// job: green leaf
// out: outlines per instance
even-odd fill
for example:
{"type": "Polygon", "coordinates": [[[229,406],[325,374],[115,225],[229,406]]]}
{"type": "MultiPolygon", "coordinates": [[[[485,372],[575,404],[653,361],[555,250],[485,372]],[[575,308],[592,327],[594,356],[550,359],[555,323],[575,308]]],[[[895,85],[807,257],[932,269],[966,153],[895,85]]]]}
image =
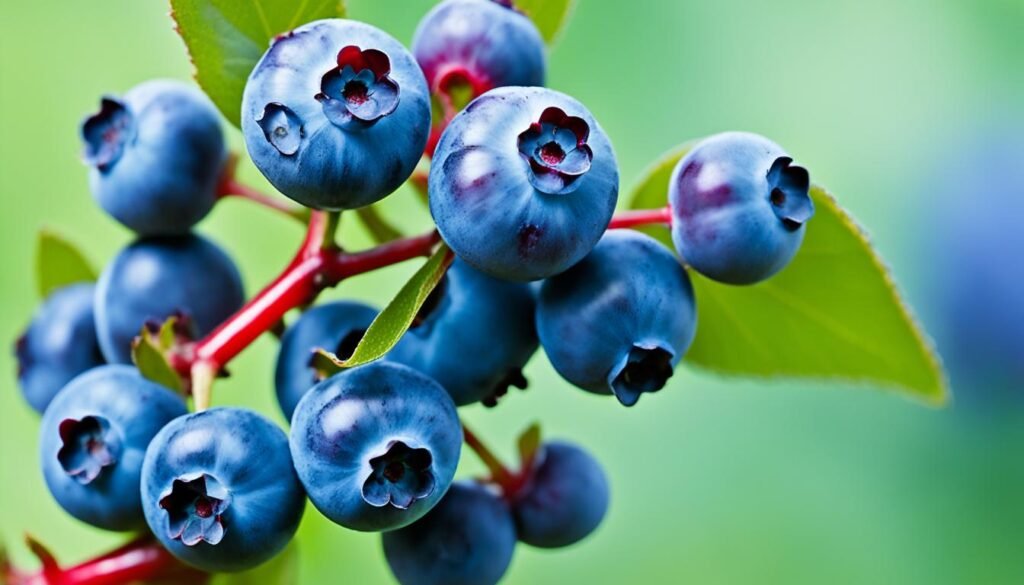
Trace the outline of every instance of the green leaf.
{"type": "Polygon", "coordinates": [[[432,290],[436,287],[455,257],[443,243],[439,248],[402,288],[393,300],[378,315],[369,327],[350,358],[342,360],[329,351],[320,348],[314,356],[313,367],[325,377],[344,369],[353,367],[377,360],[390,351],[412,324],[415,317],[432,290]]]}
{"type": "Polygon", "coordinates": [[[517,442],[521,465],[521,469],[526,470],[531,468],[537,452],[541,445],[541,428],[539,423],[533,423],[525,430],[520,435],[517,442]]]}
{"type": "MultiPolygon", "coordinates": [[[[761,377],[797,377],[859,381],[896,389],[935,404],[942,404],[948,395],[947,380],[935,350],[900,294],[888,270],[861,229],[824,189],[816,186],[810,191],[816,207],[815,217],[807,224],[804,244],[790,265],[774,278],[752,286],[738,287],[716,283],[691,271],[697,299],[698,335],[684,362],[722,374],[761,377]]],[[[672,168],[689,148],[683,147],[652,166],[632,195],[633,208],[652,208],[664,206],[672,168]]],[[[668,229],[657,228],[651,233],[671,248],[668,229]]]]}
{"type": "Polygon", "coordinates": [[[576,0],[515,0],[514,5],[532,20],[536,25],[545,41],[550,45],[556,41],[561,31],[567,23],[576,5],[576,0]]]}
{"type": "Polygon", "coordinates": [[[275,36],[314,20],[345,16],[344,0],[171,0],[171,12],[196,70],[196,79],[227,119],[236,126],[240,126],[240,112],[243,90],[249,75],[275,36]]]}
{"type": "Polygon", "coordinates": [[[41,298],[45,298],[55,290],[75,283],[95,281],[97,277],[96,273],[84,256],[76,247],[60,236],[47,230],[41,230],[38,235],[35,259],[37,289],[41,298]]]}
{"type": "Polygon", "coordinates": [[[177,317],[170,317],[161,326],[157,332],[151,332],[144,325],[139,336],[132,341],[132,359],[142,376],[150,380],[180,393],[184,392],[184,386],[180,375],[171,365],[167,356],[169,351],[173,349],[175,342],[175,328],[177,321],[177,317]]]}
{"type": "Polygon", "coordinates": [[[357,217],[376,243],[380,244],[388,242],[402,237],[402,233],[381,214],[379,205],[370,205],[356,210],[357,217]]]}
{"type": "Polygon", "coordinates": [[[226,573],[216,574],[209,583],[213,585],[291,585],[298,582],[299,563],[298,550],[295,539],[280,553],[272,559],[253,569],[237,573],[226,573]]]}

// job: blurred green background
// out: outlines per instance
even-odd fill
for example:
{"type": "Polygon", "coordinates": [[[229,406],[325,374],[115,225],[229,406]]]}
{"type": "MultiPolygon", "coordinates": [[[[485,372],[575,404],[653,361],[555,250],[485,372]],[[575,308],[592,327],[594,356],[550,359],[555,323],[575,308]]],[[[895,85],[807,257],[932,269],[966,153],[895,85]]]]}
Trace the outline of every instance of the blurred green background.
{"type": "MultiPolygon", "coordinates": [[[[853,385],[726,380],[682,368],[663,392],[626,411],[614,402],[574,390],[538,355],[527,371],[533,386],[492,410],[470,407],[465,416],[498,450],[509,456],[518,430],[538,419],[548,434],[582,442],[602,459],[613,481],[611,514],[594,538],[565,551],[545,552],[519,547],[507,583],[869,583],[1024,583],[1024,415],[998,409],[928,408],[893,394],[853,385]]],[[[550,58],[549,84],[585,102],[613,138],[627,188],[651,159],[683,140],[729,129],[760,131],[786,146],[866,226],[910,298],[927,317],[931,292],[921,278],[923,264],[942,261],[917,247],[931,202],[921,182],[975,124],[995,109],[1020,113],[1024,99],[1024,3],[1019,0],[859,0],[750,2],[746,0],[581,0],[574,18],[550,58]]],[[[190,64],[162,1],[0,1],[0,244],[4,250],[0,339],[11,343],[36,305],[32,270],[34,234],[44,225],[80,244],[98,266],[129,240],[129,234],[95,208],[88,193],[86,170],[78,160],[77,124],[105,92],[119,92],[152,77],[190,78],[190,64]]],[[[62,514],[46,491],[36,462],[37,418],[19,398],[10,351],[3,351],[0,367],[8,375],[0,393],[0,534],[19,563],[33,563],[19,542],[26,531],[49,543],[64,561],[77,561],[122,541],[124,537],[95,531],[62,514]]],[[[244,202],[228,201],[200,226],[234,254],[252,294],[284,265],[301,237],[300,227],[244,202]]],[[[343,531],[309,509],[300,533],[301,582],[390,583],[377,536],[343,531]]],[[[281,419],[271,396],[275,341],[266,336],[237,359],[231,379],[218,386],[215,404],[246,404],[281,419]]],[[[379,25],[407,43],[431,0],[350,0],[351,16],[379,25]]],[[[374,300],[388,299],[414,267],[406,265],[345,283],[331,294],[374,300]]],[[[386,206],[409,229],[425,226],[426,217],[410,193],[399,193],[386,206]]],[[[352,223],[344,236],[357,246],[366,242],[352,223]]],[[[464,472],[480,471],[474,457],[466,452],[464,472]]],[[[243,177],[263,185],[250,165],[243,177]]]]}

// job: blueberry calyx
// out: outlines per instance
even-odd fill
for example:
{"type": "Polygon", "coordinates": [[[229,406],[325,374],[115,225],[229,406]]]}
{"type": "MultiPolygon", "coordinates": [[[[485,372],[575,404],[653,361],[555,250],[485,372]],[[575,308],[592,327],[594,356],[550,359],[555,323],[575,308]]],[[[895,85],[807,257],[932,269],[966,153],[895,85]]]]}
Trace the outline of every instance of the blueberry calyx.
{"type": "Polygon", "coordinates": [[[321,83],[321,92],[314,97],[322,104],[324,113],[330,122],[343,129],[357,129],[369,126],[394,112],[399,104],[399,85],[388,76],[391,70],[389,57],[382,51],[375,49],[362,50],[355,46],[346,46],[337,55],[337,67],[324,74],[321,83]]]}
{"type": "Polygon", "coordinates": [[[103,172],[109,170],[120,158],[126,145],[134,138],[135,128],[134,117],[123,102],[112,97],[103,97],[101,102],[99,111],[86,119],[82,124],[81,133],[85,146],[83,157],[85,162],[103,172]]]}
{"type": "Polygon", "coordinates": [[[609,373],[609,384],[613,393],[622,405],[629,407],[637,403],[641,394],[656,392],[662,389],[674,372],[672,365],[673,353],[665,348],[656,345],[636,344],[627,353],[622,361],[609,373]]]}
{"type": "Polygon", "coordinates": [[[787,230],[796,231],[806,223],[814,214],[814,206],[809,194],[810,184],[809,173],[805,168],[792,164],[794,159],[783,156],[774,161],[767,175],[770,189],[769,199],[775,214],[787,230]]]}
{"type": "Polygon", "coordinates": [[[167,531],[168,538],[179,540],[185,545],[191,547],[203,542],[215,545],[221,542],[225,534],[223,515],[232,502],[230,492],[213,477],[206,474],[199,474],[190,478],[181,478],[173,480],[171,490],[159,500],[159,506],[165,510],[168,516],[167,531]]]}
{"type": "Polygon", "coordinates": [[[491,393],[481,400],[482,405],[488,408],[496,407],[501,398],[508,394],[509,388],[514,387],[520,390],[526,390],[530,384],[524,375],[521,368],[512,368],[506,372],[505,376],[495,385],[491,393]]]}
{"type": "Polygon", "coordinates": [[[436,485],[432,470],[433,456],[427,448],[412,448],[402,441],[391,441],[383,454],[370,459],[371,473],[364,483],[362,490],[362,498],[370,505],[376,507],[393,506],[399,509],[408,509],[414,502],[429,497],[433,492],[436,485]]]}
{"type": "Polygon", "coordinates": [[[267,141],[277,149],[279,153],[285,156],[292,156],[296,154],[305,136],[305,130],[302,121],[290,108],[279,103],[274,102],[266,105],[262,116],[256,121],[262,130],[267,141]]]}
{"type": "Polygon", "coordinates": [[[98,416],[86,416],[81,419],[65,419],[60,424],[58,430],[63,445],[58,453],[58,460],[66,473],[83,485],[88,485],[102,473],[103,469],[112,466],[117,462],[121,449],[121,439],[105,418],[98,416]]]}
{"type": "Polygon", "coordinates": [[[589,171],[593,157],[593,152],[587,144],[590,128],[586,121],[579,117],[570,116],[558,107],[549,107],[543,111],[538,121],[534,123],[518,136],[518,148],[521,155],[529,162],[531,170],[530,179],[532,185],[541,192],[552,194],[562,194],[571,192],[578,186],[577,180],[589,171]]]}

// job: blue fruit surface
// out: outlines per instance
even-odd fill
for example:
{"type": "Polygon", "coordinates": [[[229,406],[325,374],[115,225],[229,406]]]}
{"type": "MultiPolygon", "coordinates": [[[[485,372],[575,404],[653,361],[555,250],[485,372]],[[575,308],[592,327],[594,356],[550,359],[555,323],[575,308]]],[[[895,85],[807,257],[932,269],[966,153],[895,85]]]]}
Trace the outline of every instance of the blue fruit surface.
{"type": "Polygon", "coordinates": [[[474,100],[446,127],[435,152],[428,182],[430,209],[442,237],[460,258],[479,270],[499,278],[516,281],[533,281],[564,271],[584,257],[599,240],[613,215],[618,193],[618,166],[609,140],[589,111],[573,97],[545,88],[505,87],[492,90],[474,100]]]}
{"type": "Polygon", "coordinates": [[[408,365],[437,380],[451,395],[457,406],[483,401],[492,403],[512,386],[525,388],[526,384],[522,369],[536,350],[538,343],[534,325],[535,297],[528,285],[500,280],[480,272],[457,259],[435,291],[435,297],[427,301],[433,306],[408,331],[387,357],[392,360],[408,365]]]}
{"type": "Polygon", "coordinates": [[[293,324],[289,327],[282,338],[275,370],[275,386],[278,403],[286,418],[290,420],[298,402],[321,379],[311,365],[314,350],[321,348],[333,352],[343,359],[348,358],[379,311],[368,305],[353,301],[338,301],[319,305],[307,311],[293,324]]]}
{"type": "Polygon", "coordinates": [[[509,567],[516,545],[516,531],[508,504],[488,489],[476,483],[456,482],[435,508],[420,520],[409,526],[382,535],[383,548],[388,563],[396,579],[403,585],[492,585],[499,582],[509,567]]]}
{"type": "Polygon", "coordinates": [[[629,230],[614,230],[607,233],[587,257],[567,271],[547,280],[540,291],[536,322],[541,344],[555,369],[568,381],[585,390],[600,394],[614,394],[623,405],[633,406],[642,394],[661,390],[692,342],[696,329],[696,313],[693,289],[686,271],[670,251],[648,236],[629,230]]]}
{"type": "Polygon", "coordinates": [[[146,521],[154,535],[169,551],[184,562],[206,571],[231,572],[248,569],[265,562],[282,550],[294,536],[304,511],[305,494],[293,470],[286,433],[262,416],[249,410],[235,408],[217,408],[179,417],[166,426],[154,439],[146,453],[141,489],[146,521]]]}
{"type": "Polygon", "coordinates": [[[145,526],[140,495],[140,480],[145,452],[152,439],[168,422],[188,412],[183,399],[168,389],[143,378],[133,366],[107,365],[91,369],[72,380],[53,400],[44,414],[40,427],[40,463],[47,486],[55,499],[69,514],[92,525],[109,530],[132,530],[145,526]]]}
{"type": "Polygon", "coordinates": [[[345,371],[321,382],[303,397],[293,415],[290,442],[295,468],[313,503],[328,519],[347,528],[363,531],[382,531],[400,528],[422,517],[440,500],[451,484],[458,463],[462,441],[462,431],[454,403],[438,383],[409,367],[385,361],[379,361],[345,371]]]}
{"type": "Polygon", "coordinates": [[[703,140],[675,166],[669,188],[669,201],[673,211],[672,234],[677,251],[694,270],[712,279],[729,284],[752,284],[767,279],[784,268],[796,254],[804,238],[806,223],[813,217],[814,205],[809,195],[810,177],[804,168],[793,164],[793,159],[775,143],[759,135],[739,132],[727,132],[703,140]]]}
{"type": "Polygon", "coordinates": [[[125,226],[144,236],[185,234],[211,210],[217,200],[217,189],[225,168],[227,153],[218,112],[206,95],[193,86],[174,80],[154,80],[140,84],[120,98],[109,96],[103,98],[98,112],[86,118],[81,127],[85,161],[90,167],[90,187],[95,198],[102,208],[125,226]]]}
{"type": "Polygon", "coordinates": [[[591,455],[577,445],[564,442],[549,442],[541,446],[531,480],[512,504],[519,540],[530,545],[545,548],[565,547],[584,539],[598,527],[606,514],[609,504],[609,487],[607,477],[600,465],[591,455]]]}
{"type": "Polygon", "coordinates": [[[175,314],[185,317],[193,329],[193,335],[199,336],[208,333],[240,308],[245,298],[240,275],[233,262],[218,246],[199,236],[189,235],[180,237],[143,238],[126,247],[105,267],[97,286],[95,300],[95,314],[97,333],[104,357],[111,363],[131,363],[131,343],[147,322],[158,324],[175,314]]]}
{"type": "Polygon", "coordinates": [[[379,200],[397,189],[412,173],[424,151],[431,124],[429,92],[422,71],[409,51],[387,33],[363,23],[338,18],[311,22],[276,38],[250,75],[242,98],[242,127],[250,157],[267,179],[281,192],[308,207],[333,210],[360,208],[379,200]]]}
{"type": "Polygon", "coordinates": [[[18,361],[18,381],[24,397],[30,406],[41,414],[53,398],[69,381],[79,374],[104,363],[97,338],[93,308],[95,286],[89,282],[67,286],[53,291],[36,310],[31,322],[15,343],[15,354],[18,361]]]}

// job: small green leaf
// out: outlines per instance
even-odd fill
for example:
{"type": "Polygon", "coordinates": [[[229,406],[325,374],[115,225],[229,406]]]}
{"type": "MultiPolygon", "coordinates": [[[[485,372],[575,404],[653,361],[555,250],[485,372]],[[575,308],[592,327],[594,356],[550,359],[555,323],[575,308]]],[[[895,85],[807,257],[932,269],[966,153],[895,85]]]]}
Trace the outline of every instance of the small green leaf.
{"type": "Polygon", "coordinates": [[[171,365],[167,357],[169,351],[175,343],[175,325],[177,321],[177,317],[171,317],[165,321],[157,332],[151,332],[144,325],[139,336],[132,341],[132,359],[142,376],[150,380],[180,393],[184,391],[183,383],[179,374],[171,365]]]}
{"type": "MultiPolygon", "coordinates": [[[[714,282],[691,271],[697,299],[698,317],[697,337],[684,362],[722,374],[761,377],[798,377],[860,381],[898,389],[937,405],[947,400],[947,380],[935,350],[898,291],[885,264],[874,251],[862,230],[823,188],[813,187],[810,192],[816,207],[815,217],[807,224],[805,241],[791,264],[777,276],[756,285],[736,287],[714,282]]],[[[684,146],[654,165],[632,194],[633,208],[663,207],[673,166],[689,150],[684,146]]],[[[657,229],[651,234],[672,248],[668,230],[657,229]]]]}
{"type": "Polygon", "coordinates": [[[549,45],[556,41],[561,31],[567,23],[576,5],[576,0],[515,0],[514,5],[532,20],[539,30],[542,36],[549,45]]]}
{"type": "Polygon", "coordinates": [[[402,237],[402,233],[387,220],[380,212],[381,211],[378,205],[372,205],[356,210],[357,216],[375,242],[379,244],[388,242],[402,237]]]}
{"type": "Polygon", "coordinates": [[[216,574],[209,583],[213,585],[291,585],[298,582],[299,564],[298,548],[295,539],[280,553],[270,560],[252,569],[237,573],[224,573],[216,574]]]}
{"type": "Polygon", "coordinates": [[[96,273],[84,256],[76,247],[60,236],[50,231],[43,230],[38,233],[35,262],[36,266],[37,289],[41,298],[45,298],[55,290],[75,283],[95,281],[97,277],[96,273]]]}
{"type": "Polygon", "coordinates": [[[196,71],[196,79],[227,119],[236,126],[240,126],[240,113],[243,90],[249,75],[275,36],[315,20],[334,17],[345,17],[345,6],[342,0],[171,0],[172,16],[187,47],[196,71]]]}
{"type": "Polygon", "coordinates": [[[354,367],[379,359],[391,350],[410,326],[421,307],[446,272],[455,257],[443,243],[439,248],[402,288],[393,300],[385,307],[371,324],[349,359],[343,361],[330,352],[320,348],[314,356],[313,368],[326,377],[344,369],[354,367]]]}
{"type": "Polygon", "coordinates": [[[524,470],[531,468],[537,452],[541,445],[541,429],[539,423],[533,423],[525,430],[521,434],[518,439],[518,449],[520,457],[521,467],[524,470]]]}

